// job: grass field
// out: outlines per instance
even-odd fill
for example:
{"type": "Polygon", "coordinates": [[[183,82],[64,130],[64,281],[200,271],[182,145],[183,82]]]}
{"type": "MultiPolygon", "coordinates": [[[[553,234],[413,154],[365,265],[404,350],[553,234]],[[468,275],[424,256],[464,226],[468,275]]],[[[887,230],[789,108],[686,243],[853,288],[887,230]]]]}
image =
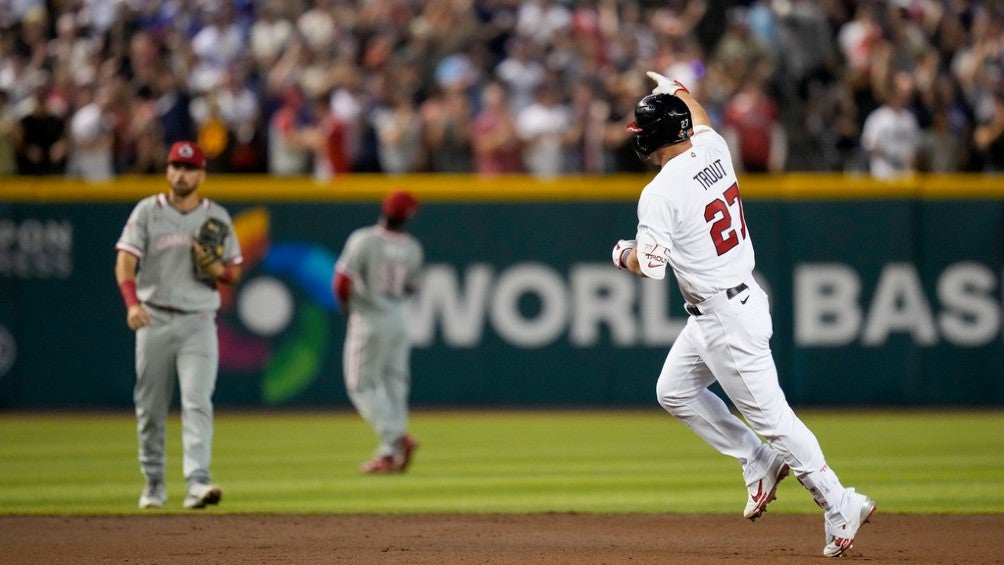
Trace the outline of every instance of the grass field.
{"type": "MultiPolygon", "coordinates": [[[[542,512],[685,513],[740,513],[746,495],[737,463],[713,451],[674,418],[656,408],[633,411],[579,411],[415,412],[410,429],[422,443],[410,472],[395,476],[360,476],[355,469],[370,454],[376,439],[358,416],[350,412],[315,413],[217,412],[213,473],[226,495],[214,513],[538,513],[542,512]]],[[[1004,513],[1004,413],[997,411],[801,411],[800,416],[816,432],[830,463],[846,485],[854,486],[879,501],[884,513],[1004,513]]],[[[0,514],[133,514],[143,482],[136,461],[135,427],[131,411],[108,414],[0,414],[0,514]]],[[[180,424],[177,414],[171,418],[168,441],[169,502],[163,513],[181,513],[184,484],[181,474],[180,424]]],[[[784,481],[770,513],[814,513],[819,511],[796,481],[784,481]]]]}

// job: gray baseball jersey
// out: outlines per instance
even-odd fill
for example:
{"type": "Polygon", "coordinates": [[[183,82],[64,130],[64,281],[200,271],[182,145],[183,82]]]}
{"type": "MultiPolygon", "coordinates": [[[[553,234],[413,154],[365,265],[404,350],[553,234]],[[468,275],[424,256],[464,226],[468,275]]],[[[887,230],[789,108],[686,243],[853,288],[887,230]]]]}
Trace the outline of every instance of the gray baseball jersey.
{"type": "Polygon", "coordinates": [[[150,315],[150,323],[136,331],[136,382],[134,391],[140,466],[148,481],[164,481],[166,423],[176,377],[180,387],[182,410],[183,471],[187,484],[208,483],[213,431],[213,411],[212,398],[218,371],[218,342],[215,314],[220,305],[220,296],[216,289],[197,279],[192,254],[192,244],[195,231],[209,216],[222,220],[230,229],[231,236],[225,241],[224,263],[239,264],[243,260],[230,216],[221,206],[204,198],[196,209],[183,214],[169,203],[165,193],[142,199],[132,211],[116,247],[139,258],[136,280],[138,297],[150,315]]]}
{"type": "Polygon", "coordinates": [[[417,287],[424,256],[422,247],[416,238],[408,234],[390,231],[380,225],[357,229],[347,240],[335,269],[353,281],[348,307],[350,314],[344,349],[343,363],[346,392],[361,416],[368,421],[380,437],[380,444],[375,452],[378,457],[393,455],[407,429],[410,376],[409,357],[411,349],[404,312],[404,300],[417,287]]]}
{"type": "Polygon", "coordinates": [[[416,286],[424,258],[422,247],[418,240],[409,234],[390,231],[378,225],[358,229],[351,234],[344,247],[336,268],[351,279],[353,291],[348,307],[351,312],[365,315],[403,317],[403,305],[407,290],[416,286]]]}
{"type": "MultiPolygon", "coordinates": [[[[225,222],[233,235],[233,225],[230,215],[223,207],[205,198],[195,210],[183,214],[170,205],[165,194],[158,194],[144,199],[137,204],[129,218],[115,249],[127,251],[140,259],[136,280],[138,298],[143,302],[172,308],[188,312],[218,310],[221,298],[216,290],[196,278],[191,250],[193,234],[206,219],[213,217],[225,222]]],[[[226,264],[239,264],[243,261],[237,237],[227,237],[223,258],[226,264]]]]}

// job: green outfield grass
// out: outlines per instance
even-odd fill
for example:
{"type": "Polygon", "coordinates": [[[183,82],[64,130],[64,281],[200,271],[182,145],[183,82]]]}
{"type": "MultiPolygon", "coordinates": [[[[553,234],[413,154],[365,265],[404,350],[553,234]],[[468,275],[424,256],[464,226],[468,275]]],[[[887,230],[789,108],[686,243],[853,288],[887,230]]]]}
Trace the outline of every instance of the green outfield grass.
{"type": "MultiPolygon", "coordinates": [[[[633,411],[579,411],[415,412],[411,428],[422,444],[409,474],[392,476],[360,476],[355,469],[376,444],[371,431],[353,412],[283,413],[217,411],[213,478],[224,490],[224,501],[212,513],[518,513],[537,512],[740,513],[746,496],[737,463],[713,451],[676,420],[656,408],[633,411]]],[[[830,463],[844,482],[875,498],[885,513],[1003,513],[1004,505],[1004,413],[997,411],[953,412],[800,411],[801,417],[816,432],[830,463]]],[[[110,414],[0,414],[0,514],[140,514],[135,504],[144,481],[138,471],[133,417],[128,410],[110,414]]],[[[168,474],[170,500],[163,513],[181,513],[184,483],[181,476],[180,423],[176,415],[170,420],[168,474]]],[[[789,479],[781,485],[771,513],[811,513],[819,511],[798,483],[789,479]]]]}

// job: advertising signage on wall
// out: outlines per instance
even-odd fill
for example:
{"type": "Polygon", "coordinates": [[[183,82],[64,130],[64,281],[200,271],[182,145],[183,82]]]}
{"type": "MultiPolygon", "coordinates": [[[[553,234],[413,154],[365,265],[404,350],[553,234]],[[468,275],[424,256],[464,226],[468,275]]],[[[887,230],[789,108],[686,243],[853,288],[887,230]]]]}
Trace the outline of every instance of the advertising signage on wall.
{"type": "MultiPolygon", "coordinates": [[[[771,342],[783,387],[791,402],[819,405],[1004,405],[1004,331],[1001,314],[1004,279],[1004,248],[997,244],[1004,226],[1004,199],[931,199],[916,198],[800,199],[746,198],[757,254],[756,276],[771,297],[775,334],[771,342]]],[[[655,382],[667,350],[688,320],[675,281],[639,280],[609,265],[609,246],[634,229],[635,212],[632,200],[585,198],[489,201],[429,197],[411,228],[426,243],[427,261],[422,288],[410,305],[415,405],[442,406],[564,405],[569,406],[652,405],[655,382]]],[[[98,201],[21,201],[0,205],[0,408],[131,406],[133,342],[114,280],[114,246],[131,207],[131,197],[98,201]]],[[[217,403],[238,406],[348,406],[340,375],[345,322],[329,286],[340,246],[352,230],[375,220],[379,193],[371,198],[229,202],[246,261],[244,277],[237,287],[225,290],[218,320],[221,348],[217,403]]]]}
{"type": "Polygon", "coordinates": [[[0,218],[0,277],[25,280],[57,278],[63,279],[71,276],[73,268],[73,228],[71,222],[62,218],[40,217],[30,217],[16,220],[0,218]]]}

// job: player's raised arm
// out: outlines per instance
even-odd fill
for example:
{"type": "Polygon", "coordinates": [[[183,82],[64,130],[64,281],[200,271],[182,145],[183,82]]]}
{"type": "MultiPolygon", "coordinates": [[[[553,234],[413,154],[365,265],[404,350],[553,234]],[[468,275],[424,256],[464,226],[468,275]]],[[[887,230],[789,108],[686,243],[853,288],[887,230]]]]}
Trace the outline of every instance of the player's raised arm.
{"type": "Polygon", "coordinates": [[[658,84],[653,90],[651,94],[671,94],[676,96],[682,100],[690,110],[694,126],[699,125],[712,126],[708,115],[702,106],[683,84],[676,80],[668,78],[658,73],[649,70],[646,75],[658,84]]]}

